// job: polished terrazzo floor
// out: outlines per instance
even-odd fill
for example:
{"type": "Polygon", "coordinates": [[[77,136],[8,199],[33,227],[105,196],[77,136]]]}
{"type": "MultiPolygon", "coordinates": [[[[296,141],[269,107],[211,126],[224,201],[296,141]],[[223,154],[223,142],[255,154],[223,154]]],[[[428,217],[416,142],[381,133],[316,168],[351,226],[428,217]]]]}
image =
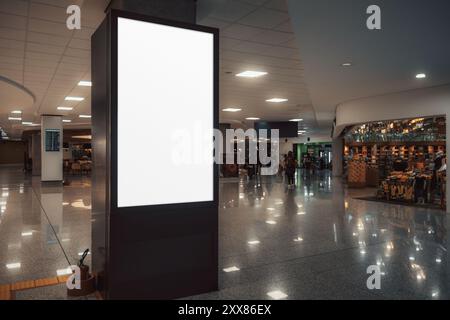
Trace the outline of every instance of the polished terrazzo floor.
{"type": "MultiPolygon", "coordinates": [[[[27,280],[41,279],[66,274],[69,264],[75,264],[79,258],[79,253],[90,247],[91,231],[90,198],[90,182],[88,178],[77,177],[71,186],[62,187],[61,185],[49,184],[42,185],[37,177],[25,177],[20,168],[0,168],[0,284],[7,284],[27,280]]],[[[85,261],[90,264],[90,255],[85,261]]]]}
{"type": "MultiPolygon", "coordinates": [[[[187,299],[269,299],[273,298],[296,299],[448,299],[450,295],[449,260],[447,256],[448,220],[443,211],[357,200],[353,198],[372,194],[374,190],[347,190],[339,179],[332,179],[327,171],[313,177],[298,172],[296,189],[287,189],[282,177],[267,178],[260,181],[241,179],[222,179],[220,183],[220,291],[189,298],[187,299]],[[378,265],[382,272],[380,290],[369,290],[365,282],[369,276],[366,272],[369,265],[378,265]]],[[[78,254],[90,246],[90,178],[72,178],[70,187],[43,185],[35,178],[25,178],[19,169],[0,168],[0,200],[2,210],[0,228],[0,284],[54,276],[59,272],[78,259],[78,254]]],[[[40,298],[63,298],[63,290],[56,289],[35,293],[40,298]]],[[[21,298],[30,299],[34,294],[22,294],[21,298]]]]}

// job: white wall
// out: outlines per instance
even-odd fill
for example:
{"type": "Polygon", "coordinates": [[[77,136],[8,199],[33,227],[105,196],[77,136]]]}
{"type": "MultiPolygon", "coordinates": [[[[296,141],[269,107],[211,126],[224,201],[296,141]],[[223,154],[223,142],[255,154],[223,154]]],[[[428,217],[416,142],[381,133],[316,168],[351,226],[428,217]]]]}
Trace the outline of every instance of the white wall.
{"type": "MultiPolygon", "coordinates": [[[[351,125],[376,121],[402,119],[440,115],[446,115],[447,145],[446,144],[447,156],[450,151],[450,85],[444,85],[442,86],[413,90],[391,94],[355,100],[343,103],[337,106],[336,113],[336,129],[334,133],[334,137],[338,137],[344,128],[351,125]]],[[[450,199],[450,179],[447,179],[447,199],[450,199]]],[[[450,212],[450,207],[449,205],[447,211],[450,212]]]]}
{"type": "Polygon", "coordinates": [[[62,143],[63,135],[62,116],[42,116],[41,123],[41,181],[63,181],[63,156],[62,143]],[[45,152],[45,129],[55,129],[60,130],[60,148],[59,152],[45,152]]]}

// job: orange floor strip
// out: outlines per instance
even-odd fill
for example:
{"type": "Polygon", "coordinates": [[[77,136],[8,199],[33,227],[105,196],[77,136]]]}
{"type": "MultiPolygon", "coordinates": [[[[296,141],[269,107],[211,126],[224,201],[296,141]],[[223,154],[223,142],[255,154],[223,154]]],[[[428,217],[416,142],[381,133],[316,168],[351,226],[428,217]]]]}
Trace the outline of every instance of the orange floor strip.
{"type": "Polygon", "coordinates": [[[31,281],[24,281],[12,284],[10,289],[12,290],[10,291],[15,291],[24,290],[28,289],[35,288],[35,281],[33,280],[29,280],[31,281]]]}
{"type": "Polygon", "coordinates": [[[59,284],[58,278],[56,277],[52,277],[54,278],[50,278],[35,280],[35,286],[37,287],[50,286],[59,284]]]}
{"type": "MultiPolygon", "coordinates": [[[[18,291],[30,289],[47,286],[52,286],[61,284],[66,282],[69,276],[70,275],[62,276],[35,280],[22,281],[9,285],[11,284],[4,285],[0,285],[0,300],[14,300],[15,295],[15,291],[18,291]]],[[[99,300],[103,300],[99,292],[95,291],[95,297],[99,300]]]]}
{"type": "Polygon", "coordinates": [[[58,276],[57,278],[60,284],[61,283],[66,283],[66,282],[69,277],[69,275],[64,275],[66,276],[58,276]]]}
{"type": "Polygon", "coordinates": [[[0,300],[11,300],[11,294],[10,285],[0,285],[0,300]]]}

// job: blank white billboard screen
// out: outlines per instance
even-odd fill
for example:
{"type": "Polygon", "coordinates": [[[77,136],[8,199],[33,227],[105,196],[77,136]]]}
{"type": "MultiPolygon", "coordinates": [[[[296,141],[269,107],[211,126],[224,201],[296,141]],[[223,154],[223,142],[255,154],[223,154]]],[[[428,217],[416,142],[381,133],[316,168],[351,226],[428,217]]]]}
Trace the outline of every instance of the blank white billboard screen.
{"type": "Polygon", "coordinates": [[[129,207],[213,201],[214,195],[213,129],[214,123],[214,34],[123,18],[118,18],[118,121],[117,162],[118,170],[117,202],[118,207],[129,207]]]}

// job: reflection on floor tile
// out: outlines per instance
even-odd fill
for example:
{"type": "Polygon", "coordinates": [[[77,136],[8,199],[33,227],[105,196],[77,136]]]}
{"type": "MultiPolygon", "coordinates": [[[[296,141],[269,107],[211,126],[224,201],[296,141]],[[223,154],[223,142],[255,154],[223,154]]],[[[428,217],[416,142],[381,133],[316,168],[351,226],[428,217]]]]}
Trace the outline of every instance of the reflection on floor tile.
{"type": "MultiPolygon", "coordinates": [[[[288,189],[282,177],[272,177],[259,180],[235,179],[222,179],[220,183],[219,232],[220,236],[219,247],[220,261],[219,272],[219,291],[185,299],[449,299],[447,244],[449,228],[445,213],[441,211],[358,200],[354,198],[372,194],[374,189],[347,189],[338,178],[331,178],[327,171],[313,177],[298,172],[296,189],[288,189]],[[369,290],[366,283],[369,276],[366,269],[371,265],[379,266],[381,273],[381,290],[369,290]]],[[[0,284],[56,276],[57,270],[67,268],[68,262],[75,263],[81,252],[90,247],[91,230],[90,199],[90,182],[88,177],[74,177],[68,186],[42,185],[37,178],[24,177],[22,172],[0,169],[0,220],[0,284]]],[[[65,288],[59,286],[28,290],[18,293],[18,299],[66,299],[65,288]]],[[[85,262],[90,263],[90,255],[85,262]]]]}

